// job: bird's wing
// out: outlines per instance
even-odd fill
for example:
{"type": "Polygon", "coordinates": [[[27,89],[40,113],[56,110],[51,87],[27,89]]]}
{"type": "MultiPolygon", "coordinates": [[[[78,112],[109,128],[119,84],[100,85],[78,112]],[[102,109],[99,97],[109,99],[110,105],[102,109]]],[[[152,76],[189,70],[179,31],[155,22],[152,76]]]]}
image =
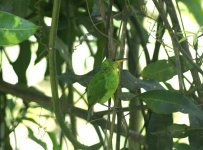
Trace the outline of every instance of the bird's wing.
{"type": "Polygon", "coordinates": [[[89,106],[96,104],[94,103],[99,103],[101,101],[106,101],[101,99],[104,97],[104,96],[106,92],[107,94],[108,90],[105,85],[106,85],[106,83],[105,74],[100,72],[101,73],[96,74],[95,76],[90,82],[87,89],[87,97],[89,106]]]}

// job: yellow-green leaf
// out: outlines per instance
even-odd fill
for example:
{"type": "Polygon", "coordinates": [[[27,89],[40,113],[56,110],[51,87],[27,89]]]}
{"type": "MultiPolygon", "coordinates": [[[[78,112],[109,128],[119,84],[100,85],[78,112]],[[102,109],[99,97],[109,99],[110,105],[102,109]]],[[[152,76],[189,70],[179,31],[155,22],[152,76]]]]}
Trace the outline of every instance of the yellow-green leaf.
{"type": "Polygon", "coordinates": [[[38,27],[39,26],[37,26],[31,22],[19,17],[12,14],[6,12],[0,11],[0,22],[1,20],[0,27],[0,45],[3,46],[10,45],[14,45],[19,43],[27,39],[37,31],[38,27]]]}

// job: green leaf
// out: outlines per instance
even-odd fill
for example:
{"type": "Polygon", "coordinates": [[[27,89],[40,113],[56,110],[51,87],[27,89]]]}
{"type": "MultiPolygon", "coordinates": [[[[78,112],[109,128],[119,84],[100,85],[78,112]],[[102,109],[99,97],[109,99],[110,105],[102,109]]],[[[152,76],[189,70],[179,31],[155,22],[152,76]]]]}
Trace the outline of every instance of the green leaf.
{"type": "Polygon", "coordinates": [[[119,92],[118,94],[118,98],[122,99],[123,100],[130,100],[136,97],[136,95],[132,93],[128,92],[119,92]]]}
{"type": "Polygon", "coordinates": [[[164,129],[154,132],[151,132],[152,135],[161,136],[166,135],[172,138],[184,138],[188,136],[188,132],[189,126],[188,126],[184,124],[174,124],[166,126],[164,129]]]}
{"type": "Polygon", "coordinates": [[[95,69],[91,71],[86,74],[82,75],[77,75],[72,72],[68,72],[58,76],[58,78],[61,82],[65,84],[69,84],[69,85],[74,83],[77,82],[86,87],[87,86],[89,82],[93,77],[100,69],[101,68],[95,68],[95,69]]]}
{"type": "Polygon", "coordinates": [[[6,12],[0,11],[0,21],[1,19],[0,28],[0,44],[1,46],[12,45],[17,44],[27,39],[37,31],[38,27],[32,23],[24,19],[14,15],[6,12]]]}
{"type": "Polygon", "coordinates": [[[166,135],[173,138],[183,138],[187,137],[191,135],[199,135],[203,133],[203,128],[193,128],[184,124],[173,124],[168,126],[164,129],[156,132],[151,132],[151,134],[156,135],[166,135]]]}
{"type": "Polygon", "coordinates": [[[51,140],[53,145],[53,149],[56,150],[60,150],[61,149],[60,145],[57,141],[57,137],[55,133],[53,132],[47,132],[47,133],[51,140]]]}
{"type": "MultiPolygon", "coordinates": [[[[203,150],[203,144],[202,146],[203,140],[203,135],[202,137],[203,133],[203,129],[200,133],[200,131],[196,131],[199,133],[194,134],[190,134],[189,137],[189,141],[191,148],[192,149],[197,150],[195,149],[202,150],[203,150]]],[[[194,129],[201,129],[203,126],[203,120],[199,120],[198,118],[191,115],[189,115],[190,125],[191,128],[194,129]]],[[[194,130],[193,131],[194,133],[194,130]]]]}
{"type": "Polygon", "coordinates": [[[142,75],[144,79],[152,79],[160,81],[165,81],[171,78],[176,74],[176,69],[175,71],[174,67],[175,69],[174,64],[171,63],[167,60],[161,60],[157,61],[153,63],[152,63],[145,67],[141,74],[142,75]]]}
{"type": "Polygon", "coordinates": [[[188,37],[184,37],[177,42],[181,43],[187,40],[188,37]]]}
{"type": "Polygon", "coordinates": [[[203,120],[203,111],[193,103],[191,99],[179,93],[174,91],[160,90],[152,90],[154,91],[150,91],[140,94],[138,97],[143,100],[152,111],[159,114],[170,114],[174,112],[177,112],[188,113],[199,118],[199,119],[203,120]]]}
{"type": "Polygon", "coordinates": [[[193,1],[189,0],[181,0],[181,2],[183,2],[187,7],[190,12],[195,18],[200,26],[202,26],[203,24],[203,20],[201,19],[203,16],[202,11],[202,7],[201,3],[202,5],[202,0],[191,0],[193,1]]]}
{"type": "Polygon", "coordinates": [[[24,84],[26,84],[27,83],[26,72],[31,60],[31,43],[27,40],[19,44],[20,48],[19,55],[16,61],[11,63],[15,72],[18,77],[18,82],[24,84]]]}
{"type": "Polygon", "coordinates": [[[150,150],[160,150],[164,149],[167,150],[171,150],[173,146],[173,139],[165,133],[167,126],[171,125],[173,123],[172,116],[171,114],[167,115],[159,114],[151,112],[150,118],[148,124],[146,136],[147,145],[150,147],[150,150]],[[160,131],[164,131],[164,132],[160,134],[160,131]]]}
{"type": "MultiPolygon", "coordinates": [[[[164,60],[159,60],[146,66],[142,72],[141,75],[142,75],[144,79],[151,79],[161,81],[166,81],[170,79],[177,74],[176,69],[175,60],[175,56],[171,57],[170,56],[168,60],[162,59],[164,60]]],[[[188,61],[182,56],[180,56],[180,60],[182,64],[182,71],[185,72],[191,69],[192,67],[188,61]]]]}
{"type": "Polygon", "coordinates": [[[188,144],[182,143],[174,143],[173,149],[174,148],[176,150],[191,150],[191,148],[188,144]]]}
{"type": "Polygon", "coordinates": [[[184,124],[173,124],[167,127],[167,134],[172,137],[175,138],[184,138],[188,136],[188,132],[189,126],[188,126],[184,124]]]}
{"type": "Polygon", "coordinates": [[[12,0],[13,10],[12,12],[16,15],[20,16],[21,17],[26,17],[31,14],[31,10],[32,12],[30,5],[31,7],[31,0],[12,0]]]}
{"type": "Polygon", "coordinates": [[[167,89],[172,91],[175,90],[171,84],[166,82],[163,82],[167,89]]]}

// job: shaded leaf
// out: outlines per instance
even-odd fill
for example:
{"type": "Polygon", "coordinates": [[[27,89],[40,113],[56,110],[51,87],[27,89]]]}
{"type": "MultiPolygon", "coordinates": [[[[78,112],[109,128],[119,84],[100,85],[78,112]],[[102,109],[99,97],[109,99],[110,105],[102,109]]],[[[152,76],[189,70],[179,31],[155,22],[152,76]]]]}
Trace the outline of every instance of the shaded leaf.
{"type": "Polygon", "coordinates": [[[14,15],[6,12],[0,11],[0,18],[1,22],[0,27],[0,45],[4,46],[7,45],[12,45],[17,44],[27,39],[32,35],[35,33],[38,28],[39,27],[30,22],[24,19],[14,15]]]}
{"type": "Polygon", "coordinates": [[[188,132],[189,126],[188,126],[184,124],[174,124],[167,127],[167,134],[172,137],[175,138],[184,138],[188,136],[188,132]]]}
{"type": "Polygon", "coordinates": [[[199,118],[199,119],[203,119],[203,111],[192,102],[191,99],[179,93],[174,91],[160,90],[152,90],[154,91],[150,91],[140,94],[138,97],[142,99],[153,112],[160,114],[170,114],[174,112],[177,112],[188,113],[199,118]]]}
{"type": "Polygon", "coordinates": [[[142,80],[138,78],[137,78],[131,74],[128,70],[123,70],[121,73],[121,81],[120,81],[122,86],[127,88],[128,89],[132,91],[134,91],[140,88],[142,88],[148,91],[149,90],[156,90],[160,89],[158,90],[164,89],[160,83],[156,81],[152,80],[142,80]]]}
{"type": "Polygon", "coordinates": [[[168,126],[164,129],[156,132],[151,132],[151,134],[156,135],[166,135],[173,138],[183,138],[187,137],[191,135],[195,135],[195,134],[199,135],[203,133],[203,128],[193,128],[184,124],[173,124],[168,126]]]}
{"type": "Polygon", "coordinates": [[[160,150],[162,149],[167,150],[171,150],[173,145],[173,139],[169,136],[166,134],[153,134],[151,133],[156,133],[163,130],[165,131],[167,126],[171,125],[173,121],[172,119],[172,115],[171,114],[167,115],[157,114],[152,112],[150,116],[150,119],[148,125],[146,139],[148,147],[149,145],[149,150],[160,150]]]}
{"type": "Polygon", "coordinates": [[[66,62],[70,64],[69,60],[70,62],[70,56],[69,52],[68,47],[60,38],[57,38],[56,41],[56,46],[55,46],[57,50],[58,50],[60,55],[64,60],[66,62]]]}
{"type": "MultiPolygon", "coordinates": [[[[137,88],[142,88],[148,91],[151,90],[162,90],[164,89],[160,83],[156,81],[152,80],[142,80],[138,78],[137,78],[131,74],[128,70],[122,70],[121,74],[121,83],[122,87],[124,87],[132,91],[139,89],[137,88]]],[[[73,83],[77,82],[86,87],[93,76],[98,72],[100,68],[98,67],[93,70],[87,73],[88,74],[81,75],[77,75],[72,72],[68,72],[58,76],[58,79],[65,84],[65,83],[69,84],[73,84],[73,83]]]]}
{"type": "Polygon", "coordinates": [[[17,74],[18,78],[18,82],[21,83],[25,84],[27,83],[26,72],[31,60],[31,43],[27,40],[19,44],[20,48],[19,55],[16,61],[12,63],[11,63],[16,74],[17,74]]]}
{"type": "Polygon", "coordinates": [[[191,150],[191,148],[188,144],[184,143],[174,143],[173,148],[175,148],[175,150],[191,150]]]}
{"type": "Polygon", "coordinates": [[[13,9],[12,13],[13,13],[21,17],[25,17],[29,15],[30,14],[32,10],[30,8],[30,4],[31,0],[13,0],[12,3],[13,1],[12,6],[13,4],[13,9]]]}
{"type": "MultiPolygon", "coordinates": [[[[190,134],[189,136],[189,140],[191,148],[192,149],[197,150],[195,149],[202,150],[203,150],[203,145],[202,147],[203,139],[202,132],[197,133],[199,134],[190,134]]],[[[191,128],[196,129],[201,129],[203,126],[203,120],[198,119],[198,118],[191,115],[189,115],[190,125],[191,128]]]]}
{"type": "Polygon", "coordinates": [[[119,92],[118,95],[119,99],[124,100],[130,100],[134,98],[135,98],[136,95],[132,93],[128,92],[119,92]]]}
{"type": "Polygon", "coordinates": [[[35,64],[36,64],[42,60],[44,57],[45,59],[48,53],[47,48],[48,50],[48,45],[45,43],[48,43],[49,28],[44,26],[45,25],[41,26],[39,33],[40,34],[36,36],[38,44],[39,44],[38,47],[38,49],[36,53],[37,59],[36,57],[35,64]]]}
{"type": "MultiPolygon", "coordinates": [[[[145,79],[151,79],[161,81],[166,81],[170,79],[174,76],[177,75],[175,61],[175,56],[171,57],[170,56],[169,60],[162,59],[164,60],[159,60],[150,64],[145,67],[141,74],[145,79]]],[[[192,67],[188,61],[182,56],[180,56],[180,60],[182,64],[182,71],[185,72],[191,69],[192,67]]]]}
{"type": "Polygon", "coordinates": [[[0,10],[2,11],[6,11],[8,12],[12,11],[13,7],[12,2],[13,4],[13,0],[1,0],[0,3],[0,10]]]}
{"type": "Polygon", "coordinates": [[[64,83],[65,85],[65,83],[69,84],[73,84],[73,83],[77,82],[86,87],[87,86],[89,82],[92,78],[99,70],[99,68],[95,68],[95,69],[91,71],[84,75],[77,75],[72,72],[68,72],[59,76],[58,75],[58,79],[64,83]]]}
{"type": "Polygon", "coordinates": [[[171,84],[166,82],[163,82],[167,89],[172,91],[175,90],[171,84]]]}

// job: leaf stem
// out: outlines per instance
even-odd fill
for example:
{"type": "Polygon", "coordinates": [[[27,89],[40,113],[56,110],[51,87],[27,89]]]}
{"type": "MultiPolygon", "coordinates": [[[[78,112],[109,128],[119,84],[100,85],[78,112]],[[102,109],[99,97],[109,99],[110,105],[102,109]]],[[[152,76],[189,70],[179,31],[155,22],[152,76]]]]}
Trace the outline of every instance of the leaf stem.
{"type": "Polygon", "coordinates": [[[50,32],[49,37],[49,42],[48,46],[49,54],[49,64],[50,78],[52,97],[53,108],[56,118],[56,119],[60,126],[63,133],[73,144],[75,146],[79,148],[84,149],[88,147],[78,142],[74,135],[73,135],[71,131],[66,125],[64,121],[64,118],[60,104],[59,98],[58,95],[58,84],[56,66],[56,58],[55,43],[57,36],[58,21],[59,19],[60,6],[61,0],[54,0],[54,3],[52,15],[52,20],[50,32]]]}

